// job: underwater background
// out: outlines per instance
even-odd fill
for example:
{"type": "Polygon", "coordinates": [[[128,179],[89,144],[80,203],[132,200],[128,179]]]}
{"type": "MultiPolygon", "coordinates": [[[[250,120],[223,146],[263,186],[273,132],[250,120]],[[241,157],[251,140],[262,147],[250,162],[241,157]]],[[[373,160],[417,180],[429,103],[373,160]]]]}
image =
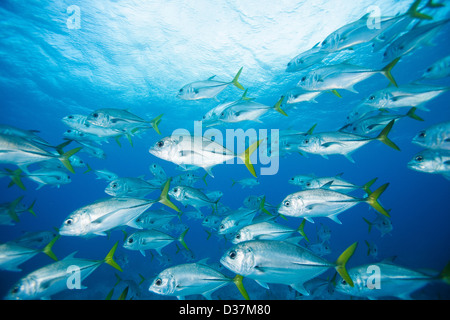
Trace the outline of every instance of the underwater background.
{"type": "MultiPolygon", "coordinates": [[[[177,91],[188,83],[216,76],[217,80],[230,81],[242,66],[239,82],[249,91],[247,95],[264,104],[272,105],[299,81],[299,73],[285,73],[287,63],[298,54],[307,50],[338,28],[362,17],[370,6],[378,6],[383,16],[394,16],[407,10],[413,1],[190,1],[6,1],[0,3],[0,65],[1,123],[39,132],[39,136],[54,145],[64,142],[63,134],[68,128],[60,119],[70,114],[88,114],[99,108],[122,108],[148,120],[164,113],[159,126],[161,136],[151,129],[133,138],[133,146],[123,137],[120,146],[113,140],[100,146],[107,156],[101,160],[80,151],[79,155],[93,169],[106,169],[124,177],[150,176],[149,165],[157,162],[171,178],[181,174],[174,164],[157,158],[149,153],[149,148],[179,127],[193,132],[194,122],[219,103],[213,99],[187,101],[176,98],[177,91]],[[79,8],[79,18],[75,10],[67,8],[74,5],[79,8]]],[[[301,189],[287,182],[295,175],[333,176],[343,172],[343,179],[362,185],[377,176],[376,187],[389,181],[389,187],[379,200],[390,212],[393,231],[383,236],[373,227],[369,234],[365,219],[372,221],[375,217],[375,211],[365,204],[358,205],[340,215],[341,225],[323,217],[305,225],[305,232],[313,243],[321,223],[331,229],[330,250],[323,258],[333,262],[352,242],[358,241],[358,247],[347,268],[395,257],[395,263],[415,269],[428,269],[440,272],[450,259],[449,208],[450,182],[441,175],[417,172],[407,168],[407,163],[421,148],[410,142],[417,132],[434,124],[450,120],[449,101],[450,93],[446,92],[426,104],[429,111],[417,110],[423,122],[407,118],[397,121],[389,136],[401,148],[399,153],[376,140],[353,153],[354,164],[341,155],[333,155],[326,159],[317,155],[302,156],[296,152],[279,158],[279,171],[273,175],[259,175],[261,165],[255,164],[260,184],[250,189],[232,185],[232,181],[251,177],[243,163],[218,165],[213,168],[214,178],[209,176],[196,182],[195,187],[210,191],[219,190],[224,192],[220,202],[233,209],[240,208],[248,195],[265,196],[267,203],[277,206],[286,196],[301,189]],[[378,245],[378,257],[368,256],[365,240],[378,245]]],[[[200,220],[181,215],[181,222],[189,228],[184,240],[192,252],[184,255],[181,245],[175,242],[162,249],[163,257],[147,252],[146,256],[122,248],[125,234],[116,229],[107,237],[82,238],[62,236],[52,248],[59,260],[77,250],[77,257],[102,260],[114,243],[120,241],[115,260],[124,268],[122,273],[104,264],[83,282],[85,290],[66,290],[55,295],[51,299],[105,299],[114,286],[113,300],[129,285],[128,299],[177,299],[148,292],[148,287],[158,273],[170,266],[207,258],[225,274],[234,275],[219,264],[219,258],[233,244],[216,235],[209,237],[200,220]],[[122,280],[117,285],[117,273],[122,280]]],[[[36,191],[37,183],[23,178],[26,190],[9,185],[8,177],[0,178],[0,203],[6,203],[24,195],[23,203],[29,205],[35,200],[35,216],[25,212],[14,226],[0,226],[0,243],[17,238],[26,232],[57,229],[72,211],[109,195],[104,192],[107,182],[82,168],[76,168],[70,183],[57,188],[45,186],[36,191]]],[[[284,109],[288,117],[275,112],[266,114],[260,121],[215,128],[292,129],[305,132],[316,123],[315,132],[339,130],[354,107],[371,93],[388,86],[388,80],[379,74],[354,86],[359,93],[341,90],[342,99],[326,92],[316,99],[318,103],[301,103],[284,109]]],[[[450,54],[450,25],[445,25],[433,40],[433,45],[425,46],[402,58],[392,71],[398,84],[406,84],[420,78],[430,64],[450,54]]],[[[303,297],[287,285],[271,284],[268,291],[252,280],[243,278],[251,299],[290,300],[303,297]]],[[[12,286],[25,275],[53,261],[40,253],[21,265],[22,272],[0,271],[0,296],[4,297],[12,286]]],[[[339,53],[339,60],[351,59],[351,63],[377,69],[386,65],[382,61],[383,50],[373,54],[369,44],[339,53]]],[[[411,295],[418,299],[450,299],[450,286],[436,281],[411,295]]],[[[230,284],[212,294],[213,299],[243,299],[236,288],[230,284]]],[[[239,99],[243,92],[231,85],[217,97],[221,102],[239,99]]],[[[449,4],[442,8],[423,10],[437,21],[450,17],[449,4]]],[[[297,229],[302,219],[287,217],[276,221],[297,229]]],[[[331,299],[351,299],[343,294],[335,293],[322,298],[331,299]]],[[[430,82],[443,86],[450,86],[450,77],[430,82]]],[[[320,278],[332,278],[335,270],[330,270],[320,278]]],[[[182,211],[193,211],[174,201],[182,211]]],[[[158,197],[157,191],[146,197],[150,199],[158,197]]],[[[205,215],[212,213],[210,208],[202,208],[205,215]]],[[[200,168],[195,174],[202,177],[205,172],[200,168]]],[[[205,299],[199,295],[188,299],[205,299]]],[[[177,218],[170,223],[180,224],[177,218]]]]}

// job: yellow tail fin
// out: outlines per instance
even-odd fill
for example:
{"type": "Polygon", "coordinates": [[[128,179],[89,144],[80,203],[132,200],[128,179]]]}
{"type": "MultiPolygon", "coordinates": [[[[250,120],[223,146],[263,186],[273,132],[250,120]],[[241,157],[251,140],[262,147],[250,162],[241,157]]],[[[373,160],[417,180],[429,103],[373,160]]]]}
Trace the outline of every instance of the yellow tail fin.
{"type": "Polygon", "coordinates": [[[243,153],[237,156],[243,161],[247,168],[254,177],[257,177],[255,170],[252,163],[250,162],[250,158],[253,152],[256,151],[259,145],[264,139],[261,139],[250,145],[248,149],[243,152],[243,153]]]}

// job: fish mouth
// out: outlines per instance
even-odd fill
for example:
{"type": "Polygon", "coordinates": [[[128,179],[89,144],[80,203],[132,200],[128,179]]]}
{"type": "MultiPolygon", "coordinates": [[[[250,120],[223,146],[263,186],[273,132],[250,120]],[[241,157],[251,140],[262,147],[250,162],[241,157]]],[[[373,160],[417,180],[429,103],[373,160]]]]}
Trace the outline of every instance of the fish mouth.
{"type": "Polygon", "coordinates": [[[231,264],[226,260],[226,255],[224,255],[219,261],[222,265],[231,271],[235,272],[234,271],[231,264]]]}

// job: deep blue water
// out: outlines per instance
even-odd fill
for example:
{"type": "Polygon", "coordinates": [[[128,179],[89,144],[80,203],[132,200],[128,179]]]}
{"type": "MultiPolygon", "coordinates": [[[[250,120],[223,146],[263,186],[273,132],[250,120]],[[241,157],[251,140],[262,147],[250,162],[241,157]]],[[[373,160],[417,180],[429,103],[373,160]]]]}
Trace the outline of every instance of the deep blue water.
{"type": "MultiPolygon", "coordinates": [[[[196,7],[171,1],[165,6],[151,2],[144,6],[137,2],[58,1],[54,3],[3,1],[0,7],[0,63],[1,123],[39,131],[39,136],[55,145],[63,142],[63,132],[68,129],[61,121],[64,116],[75,113],[87,114],[98,108],[124,108],[148,120],[164,112],[160,127],[163,136],[169,136],[174,129],[183,128],[193,131],[195,121],[219,102],[213,100],[185,101],[176,98],[177,91],[186,83],[206,79],[215,74],[221,79],[230,79],[243,66],[240,82],[249,89],[249,95],[259,102],[271,105],[298,81],[298,75],[283,72],[288,61],[297,54],[306,50],[337,28],[362,16],[372,1],[319,3],[286,1],[267,7],[223,1],[216,5],[199,2],[196,7]],[[81,29],[68,29],[66,22],[69,16],[66,8],[74,3],[81,8],[81,29]],[[342,12],[330,11],[334,6],[342,6],[342,12]]],[[[242,189],[238,186],[231,187],[231,181],[251,177],[243,164],[215,166],[213,170],[215,178],[207,177],[207,187],[200,179],[195,186],[207,190],[220,190],[225,194],[220,202],[236,210],[248,195],[265,195],[268,203],[277,205],[289,194],[300,190],[287,182],[293,175],[313,173],[318,176],[331,176],[343,172],[346,180],[360,185],[377,176],[376,187],[389,181],[389,187],[380,199],[385,208],[391,209],[392,232],[384,237],[375,229],[370,232],[362,218],[373,220],[376,213],[365,204],[360,204],[339,215],[341,226],[326,218],[317,218],[315,224],[307,223],[304,231],[314,241],[317,227],[322,223],[331,229],[331,253],[323,257],[333,262],[347,246],[356,241],[360,244],[347,267],[370,263],[396,256],[395,262],[411,268],[441,271],[450,259],[449,208],[450,182],[440,175],[421,173],[407,169],[406,164],[421,148],[410,142],[417,132],[439,122],[450,120],[449,102],[450,94],[446,92],[426,104],[430,112],[416,111],[425,121],[421,122],[406,118],[396,122],[389,136],[402,150],[396,151],[375,140],[353,153],[354,164],[339,154],[325,159],[316,155],[305,157],[294,153],[280,159],[278,172],[274,175],[259,175],[260,184],[252,189],[242,189]],[[364,239],[378,245],[378,258],[368,257],[364,239]]],[[[71,183],[57,188],[46,186],[36,191],[37,183],[24,179],[25,192],[16,186],[8,188],[9,179],[0,179],[0,202],[10,202],[23,194],[26,205],[35,200],[36,217],[24,212],[15,226],[0,226],[0,243],[12,240],[29,231],[49,230],[59,226],[72,211],[105,197],[106,180],[98,180],[92,172],[83,174],[84,169],[76,169],[71,183]]],[[[304,132],[317,122],[316,132],[338,130],[345,122],[345,117],[358,103],[372,92],[388,86],[388,81],[379,74],[356,85],[358,94],[342,90],[342,99],[327,93],[317,98],[318,103],[303,103],[287,110],[288,118],[273,112],[262,118],[262,123],[235,124],[228,128],[283,129],[291,128],[304,132]]],[[[165,266],[149,253],[144,258],[139,252],[124,250],[122,231],[113,231],[110,237],[80,238],[62,236],[52,249],[60,259],[77,250],[77,257],[102,259],[115,242],[120,241],[116,255],[125,271],[119,277],[139,283],[139,273],[146,278],[136,299],[176,299],[148,292],[148,287],[156,274],[169,266],[190,261],[179,253],[174,242],[161,251],[172,260],[165,266]]],[[[159,163],[170,177],[180,174],[175,165],[152,156],[147,150],[160,138],[152,129],[133,139],[133,147],[123,138],[121,148],[112,140],[101,147],[107,155],[106,159],[93,158],[84,153],[77,154],[94,169],[108,169],[122,176],[152,178],[147,166],[159,163]]],[[[417,80],[430,64],[450,53],[448,40],[450,28],[447,24],[433,40],[434,45],[422,47],[401,59],[392,72],[399,85],[417,80]]],[[[182,223],[189,227],[185,240],[197,260],[208,258],[210,263],[218,264],[221,256],[232,244],[213,235],[209,240],[199,220],[190,220],[182,216],[182,223]]],[[[116,269],[103,265],[82,283],[89,289],[64,291],[51,298],[56,299],[104,299],[116,282],[116,269]]],[[[0,271],[0,297],[4,295],[23,276],[53,261],[41,253],[21,265],[22,272],[0,271]]],[[[286,285],[271,284],[268,291],[249,279],[243,280],[251,299],[294,299],[300,295],[286,285]]],[[[349,53],[352,63],[382,68],[382,51],[375,55],[364,45],[349,53]]],[[[420,299],[450,299],[450,287],[437,281],[414,293],[413,297],[420,299]]],[[[383,16],[392,16],[409,8],[411,1],[379,1],[383,16]]],[[[216,299],[242,299],[235,287],[225,286],[212,295],[216,299]]],[[[230,86],[217,97],[221,102],[239,98],[242,92],[230,86]]],[[[428,10],[437,21],[449,16],[449,8],[428,10]]],[[[296,228],[302,221],[297,218],[278,219],[279,222],[296,228]]],[[[114,300],[127,285],[122,282],[115,288],[114,300]]],[[[449,87],[450,78],[430,82],[449,87]]],[[[350,299],[337,293],[333,298],[350,299]]],[[[333,276],[333,271],[329,271],[321,277],[333,276]]],[[[263,165],[255,164],[257,174],[263,165]]],[[[147,198],[158,197],[156,191],[147,198]]],[[[221,272],[233,275],[222,267],[221,272]]],[[[196,174],[203,176],[201,168],[196,174]]]]}

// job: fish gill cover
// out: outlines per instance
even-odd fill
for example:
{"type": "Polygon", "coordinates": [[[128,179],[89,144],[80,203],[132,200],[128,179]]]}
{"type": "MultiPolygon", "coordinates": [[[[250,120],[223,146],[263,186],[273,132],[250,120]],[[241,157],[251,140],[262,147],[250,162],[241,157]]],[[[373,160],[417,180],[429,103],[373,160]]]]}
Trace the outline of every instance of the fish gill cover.
{"type": "Polygon", "coordinates": [[[443,1],[190,1],[2,1],[0,8],[0,87],[2,98],[0,133],[0,295],[6,299],[259,299],[449,299],[449,232],[448,197],[450,189],[449,34],[449,5],[443,1]]]}

